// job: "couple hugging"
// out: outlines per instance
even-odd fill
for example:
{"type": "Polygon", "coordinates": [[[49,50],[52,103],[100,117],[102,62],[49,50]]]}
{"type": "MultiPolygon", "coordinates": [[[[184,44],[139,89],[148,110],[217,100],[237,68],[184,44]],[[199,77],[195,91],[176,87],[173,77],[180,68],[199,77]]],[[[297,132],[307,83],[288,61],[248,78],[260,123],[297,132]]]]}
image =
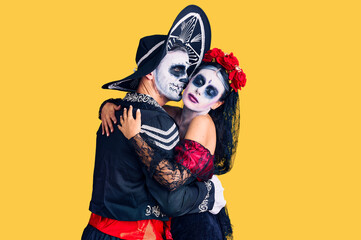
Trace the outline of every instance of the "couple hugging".
{"type": "Polygon", "coordinates": [[[207,240],[232,238],[232,231],[230,221],[226,211],[222,185],[216,176],[227,172],[231,169],[237,145],[239,123],[238,92],[246,83],[245,75],[239,65],[237,58],[216,48],[210,50],[211,32],[207,16],[198,6],[190,5],[180,12],[167,35],[154,35],[145,37],[140,40],[136,56],[137,70],[127,78],[105,84],[103,88],[130,92],[122,99],[110,99],[104,102],[100,109],[101,126],[97,133],[96,155],[93,182],[93,191],[89,209],[92,213],[88,224],[83,233],[82,240],[157,239],[188,239],[207,240]],[[164,105],[169,101],[178,101],[182,99],[184,104],[183,108],[164,105]]]}

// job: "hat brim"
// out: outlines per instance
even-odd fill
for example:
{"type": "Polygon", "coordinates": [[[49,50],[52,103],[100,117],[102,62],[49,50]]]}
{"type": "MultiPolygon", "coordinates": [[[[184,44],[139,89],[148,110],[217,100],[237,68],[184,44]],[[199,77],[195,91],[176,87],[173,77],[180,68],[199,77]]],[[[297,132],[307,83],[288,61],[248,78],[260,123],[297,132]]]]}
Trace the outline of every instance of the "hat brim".
{"type": "Polygon", "coordinates": [[[209,50],[211,41],[211,28],[207,17],[203,10],[199,7],[194,5],[189,5],[180,12],[173,23],[167,35],[163,35],[165,40],[159,41],[160,46],[157,50],[157,54],[153,54],[152,59],[146,59],[144,64],[140,67],[138,67],[137,71],[125,78],[108,83],[103,85],[102,88],[107,89],[135,92],[138,86],[140,78],[150,73],[158,66],[160,62],[174,44],[184,45],[188,52],[190,65],[187,71],[189,77],[191,77],[197,67],[201,64],[204,54],[209,50]]]}
{"type": "Polygon", "coordinates": [[[148,38],[155,38],[159,41],[160,47],[156,49],[151,54],[149,51],[149,56],[147,60],[139,68],[134,70],[134,73],[122,79],[107,83],[102,86],[103,89],[112,89],[116,90],[133,92],[137,89],[140,79],[144,76],[152,72],[159,64],[162,59],[166,54],[165,42],[166,42],[168,35],[153,35],[148,38]]]}

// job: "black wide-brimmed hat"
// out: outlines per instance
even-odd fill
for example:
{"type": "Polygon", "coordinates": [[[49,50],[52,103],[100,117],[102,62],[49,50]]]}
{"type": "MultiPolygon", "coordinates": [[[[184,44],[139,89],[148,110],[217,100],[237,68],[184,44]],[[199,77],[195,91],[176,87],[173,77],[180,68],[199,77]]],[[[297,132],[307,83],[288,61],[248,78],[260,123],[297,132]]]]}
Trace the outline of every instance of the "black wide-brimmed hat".
{"type": "Polygon", "coordinates": [[[187,71],[189,77],[191,76],[202,61],[204,54],[210,49],[211,35],[211,31],[209,22],[207,16],[199,6],[190,5],[181,11],[173,23],[168,35],[155,35],[144,37],[140,40],[136,56],[136,60],[137,68],[134,73],[125,78],[105,84],[101,88],[108,89],[112,89],[124,91],[136,91],[140,78],[152,72],[159,64],[163,58],[172,47],[175,44],[184,46],[187,50],[189,57],[190,65],[187,71]]]}

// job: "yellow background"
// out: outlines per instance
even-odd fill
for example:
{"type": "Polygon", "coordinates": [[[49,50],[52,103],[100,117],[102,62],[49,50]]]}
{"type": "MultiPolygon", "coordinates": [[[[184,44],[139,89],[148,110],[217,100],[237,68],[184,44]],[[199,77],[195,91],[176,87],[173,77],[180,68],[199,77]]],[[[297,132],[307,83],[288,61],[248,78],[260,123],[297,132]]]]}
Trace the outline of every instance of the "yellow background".
{"type": "Polygon", "coordinates": [[[0,239],[79,239],[90,215],[88,208],[91,194],[95,149],[95,133],[100,122],[97,118],[99,104],[107,98],[124,96],[121,92],[101,89],[101,84],[127,76],[135,66],[135,57],[138,41],[143,35],[166,34],[179,11],[191,3],[201,6],[208,15],[212,28],[212,47],[218,47],[237,56],[248,78],[247,86],[241,93],[241,130],[237,159],[232,171],[222,178],[236,239],[252,240],[335,239],[361,239],[360,200],[360,53],[360,6],[358,1],[289,1],[283,0],[264,1],[122,1],[118,0],[100,1],[45,1],[2,1],[0,7],[1,47],[1,115],[0,172],[1,196],[0,239]]]}

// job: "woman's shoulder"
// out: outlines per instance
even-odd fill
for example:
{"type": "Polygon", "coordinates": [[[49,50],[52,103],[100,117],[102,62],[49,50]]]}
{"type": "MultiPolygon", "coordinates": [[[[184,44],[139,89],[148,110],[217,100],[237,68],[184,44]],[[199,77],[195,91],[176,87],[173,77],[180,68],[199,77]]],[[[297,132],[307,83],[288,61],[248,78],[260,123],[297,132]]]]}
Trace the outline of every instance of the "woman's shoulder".
{"type": "Polygon", "coordinates": [[[186,134],[185,139],[188,139],[193,140],[201,144],[209,150],[212,154],[214,153],[216,138],[216,133],[215,126],[212,119],[209,115],[201,115],[203,116],[198,116],[193,119],[192,120],[189,126],[188,130],[186,134]]]}
{"type": "Polygon", "coordinates": [[[206,128],[212,127],[215,128],[215,125],[212,119],[209,114],[204,114],[206,115],[200,115],[193,118],[190,124],[190,126],[192,125],[196,125],[197,127],[206,128]]]}

